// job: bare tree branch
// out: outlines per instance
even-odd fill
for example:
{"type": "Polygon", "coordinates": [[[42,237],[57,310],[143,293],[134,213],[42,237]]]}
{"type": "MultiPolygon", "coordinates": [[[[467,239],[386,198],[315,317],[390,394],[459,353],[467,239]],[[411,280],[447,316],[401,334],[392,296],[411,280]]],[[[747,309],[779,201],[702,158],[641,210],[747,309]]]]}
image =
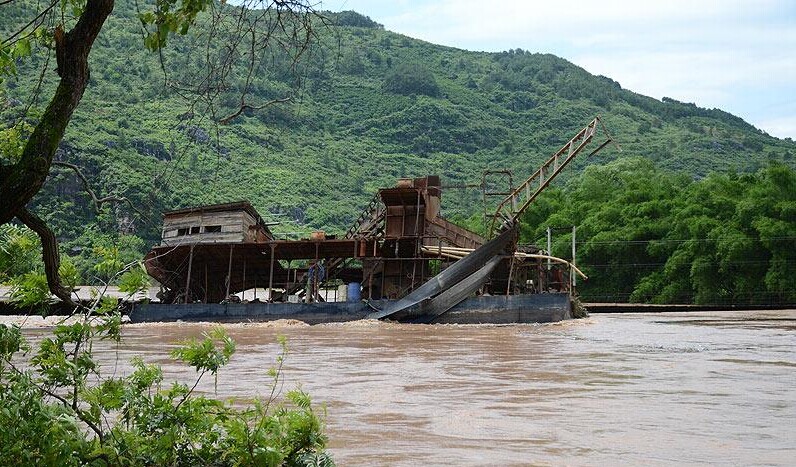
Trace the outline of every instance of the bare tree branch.
{"type": "MultiPolygon", "coordinates": [[[[19,36],[30,27],[37,23],[41,19],[55,7],[59,2],[58,0],[54,0],[50,5],[45,8],[35,17],[31,20],[25,25],[12,34],[7,38],[2,41],[2,45],[8,45],[16,41],[15,39],[19,40],[18,36],[19,36]]],[[[30,33],[23,37],[28,37],[31,33],[30,33]]],[[[35,27],[32,29],[35,31],[35,27]]]]}
{"type": "MultiPolygon", "coordinates": [[[[206,72],[195,77],[189,76],[184,86],[167,79],[167,86],[184,97],[193,96],[191,110],[197,105],[200,114],[209,115],[215,125],[218,141],[218,124],[228,124],[247,110],[256,110],[295,99],[295,95],[270,100],[260,104],[250,98],[253,80],[270,61],[272,65],[286,65],[296,75],[300,73],[297,64],[318,38],[314,29],[313,19],[323,19],[315,10],[312,0],[243,0],[243,5],[211,4],[205,50],[206,72]],[[244,77],[238,108],[224,111],[232,113],[218,120],[215,106],[220,97],[235,87],[230,80],[232,74],[241,71],[244,77]],[[219,48],[209,45],[222,37],[225,43],[219,48]]],[[[54,32],[57,72],[61,80],[51,100],[29,137],[18,161],[10,165],[0,165],[0,225],[18,217],[41,237],[48,282],[52,292],[67,303],[72,303],[70,295],[61,284],[58,276],[59,258],[55,237],[45,223],[25,207],[41,188],[54,165],[62,166],[74,171],[80,179],[96,210],[100,210],[105,202],[126,202],[136,213],[142,214],[127,198],[119,196],[98,197],[77,165],[52,160],[73,113],[80,102],[89,80],[88,57],[94,42],[114,6],[114,0],[86,0],[85,6],[71,30],[65,31],[61,25],[56,26],[54,32]]],[[[45,10],[25,28],[34,26],[60,3],[49,0],[43,0],[45,10]]],[[[301,80],[296,79],[296,86],[300,86],[301,80]]],[[[175,164],[165,170],[174,170],[175,164]]],[[[4,4],[13,0],[0,0],[4,4]]]]}
{"type": "Polygon", "coordinates": [[[91,198],[95,208],[96,212],[100,212],[103,204],[107,202],[118,203],[126,203],[136,212],[141,215],[143,215],[127,197],[107,196],[99,198],[91,187],[87,178],[77,165],[62,161],[53,161],[52,165],[71,169],[81,180],[85,190],[91,198]]]}
{"type": "MultiPolygon", "coordinates": [[[[114,7],[114,0],[87,0],[84,10],[72,29],[66,33],[61,26],[56,27],[54,34],[57,65],[57,72],[60,78],[58,86],[51,100],[27,141],[20,158],[15,164],[3,167],[0,173],[0,225],[16,217],[40,236],[42,247],[42,253],[48,285],[51,292],[69,306],[78,306],[72,299],[70,290],[64,287],[59,276],[60,259],[56,237],[43,220],[27,209],[26,205],[41,188],[49,174],[54,155],[74,111],[81,100],[89,81],[88,56],[95,40],[114,7]]],[[[59,2],[52,2],[37,18],[51,10],[59,2]]],[[[15,37],[11,36],[6,43],[15,37]]]]}
{"type": "Polygon", "coordinates": [[[231,114],[219,120],[219,124],[228,124],[232,120],[239,116],[246,110],[260,110],[268,106],[274,105],[280,103],[285,103],[290,101],[292,97],[284,97],[286,98],[275,99],[258,106],[249,105],[244,102],[242,102],[238,110],[231,114]]]}

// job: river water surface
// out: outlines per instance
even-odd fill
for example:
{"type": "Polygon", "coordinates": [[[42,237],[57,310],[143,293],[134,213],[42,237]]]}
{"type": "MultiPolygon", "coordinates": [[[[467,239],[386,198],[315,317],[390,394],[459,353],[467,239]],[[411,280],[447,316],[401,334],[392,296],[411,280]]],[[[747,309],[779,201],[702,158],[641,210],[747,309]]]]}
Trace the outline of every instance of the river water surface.
{"type": "MultiPolygon", "coordinates": [[[[496,326],[411,325],[367,321],[311,327],[293,322],[225,326],[237,343],[238,351],[218,377],[218,395],[246,401],[255,396],[267,396],[269,379],[266,373],[277,353],[276,335],[286,335],[290,349],[284,370],[285,390],[301,385],[317,404],[325,403],[331,452],[340,466],[383,465],[518,465],[541,464],[593,465],[734,464],[793,465],[796,461],[796,311],[600,315],[556,324],[496,326]]],[[[129,373],[126,362],[135,354],[163,365],[167,380],[191,381],[194,371],[170,362],[168,352],[178,342],[212,327],[211,323],[127,324],[121,346],[102,350],[105,372],[129,373]]],[[[213,392],[212,377],[199,388],[213,392]]]]}

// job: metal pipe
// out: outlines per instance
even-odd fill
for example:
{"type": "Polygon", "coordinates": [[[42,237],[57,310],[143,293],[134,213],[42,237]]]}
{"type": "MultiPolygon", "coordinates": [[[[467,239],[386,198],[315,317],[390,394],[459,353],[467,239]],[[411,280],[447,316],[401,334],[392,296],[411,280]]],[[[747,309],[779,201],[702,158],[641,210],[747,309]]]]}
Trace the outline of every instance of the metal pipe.
{"type": "MultiPolygon", "coordinates": [[[[381,263],[382,270],[381,273],[381,286],[380,293],[381,297],[385,297],[385,292],[384,288],[385,284],[386,268],[385,269],[386,263],[384,262],[384,258],[382,258],[381,263]]],[[[375,268],[374,271],[375,273],[375,268]]]]}
{"type": "MultiPolygon", "coordinates": [[[[572,225],[572,246],[571,244],[572,251],[572,259],[571,263],[574,268],[576,261],[576,226],[572,225]]],[[[576,279],[575,275],[570,272],[571,280],[571,286],[570,290],[573,290],[576,286],[576,279]]]]}
{"type": "Polygon", "coordinates": [[[420,210],[419,210],[421,195],[421,190],[417,188],[417,203],[415,207],[416,213],[415,225],[414,234],[415,236],[419,236],[421,235],[419,231],[419,214],[420,210]]]}
{"type": "Polygon", "coordinates": [[[368,299],[372,301],[372,282],[373,276],[375,269],[375,262],[374,262],[371,268],[370,274],[368,276],[368,299]]]}
{"type": "MultiPolygon", "coordinates": [[[[414,233],[416,237],[414,243],[415,246],[414,251],[415,258],[421,255],[419,250],[421,241],[420,240],[419,223],[419,219],[421,191],[419,188],[417,191],[417,203],[415,207],[416,214],[415,223],[414,233]]],[[[417,262],[413,262],[412,279],[410,290],[414,290],[416,278],[417,262]]]]}
{"type": "MultiPolygon", "coordinates": [[[[588,276],[586,275],[572,263],[564,259],[549,255],[535,254],[515,252],[514,257],[519,258],[545,259],[567,265],[571,268],[584,279],[588,280],[588,276]]],[[[439,256],[456,260],[464,258],[469,252],[455,251],[456,250],[462,250],[464,249],[449,247],[441,247],[438,253],[437,248],[423,246],[423,252],[439,254],[439,256]]]]}
{"type": "Polygon", "coordinates": [[[510,267],[507,282],[506,295],[510,295],[511,287],[511,283],[514,267],[515,256],[513,254],[510,261],[510,267]]]}
{"type": "Polygon", "coordinates": [[[271,242],[270,248],[271,248],[270,268],[269,277],[268,296],[268,300],[272,302],[273,294],[273,275],[274,269],[275,253],[275,249],[276,245],[271,242]]]}
{"type": "Polygon", "coordinates": [[[188,268],[186,281],[185,294],[185,303],[187,304],[189,299],[190,285],[192,271],[192,267],[193,255],[195,244],[191,244],[190,248],[188,268]]]}
{"type": "Polygon", "coordinates": [[[228,271],[226,283],[226,292],[225,299],[229,298],[230,292],[231,277],[232,257],[233,249],[234,245],[230,244],[230,249],[229,256],[228,271]]]}
{"type": "MultiPolygon", "coordinates": [[[[552,255],[552,250],[551,252],[552,244],[552,229],[549,225],[547,228],[547,252],[545,252],[549,255],[552,255]]],[[[549,259],[548,260],[547,262],[547,266],[548,272],[551,268],[551,263],[549,259]]]]}

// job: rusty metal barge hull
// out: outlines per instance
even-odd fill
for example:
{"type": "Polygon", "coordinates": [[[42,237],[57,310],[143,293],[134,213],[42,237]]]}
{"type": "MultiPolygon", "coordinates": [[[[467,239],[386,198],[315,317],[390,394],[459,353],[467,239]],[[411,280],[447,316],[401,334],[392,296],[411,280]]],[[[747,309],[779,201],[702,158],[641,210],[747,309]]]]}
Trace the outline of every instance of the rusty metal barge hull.
{"type": "MultiPolygon", "coordinates": [[[[201,303],[187,304],[136,304],[130,312],[130,322],[197,321],[229,322],[270,321],[282,319],[292,319],[314,324],[354,321],[364,319],[374,311],[374,307],[379,309],[389,304],[387,299],[369,303],[361,302],[296,303],[289,303],[205,304],[201,303]]],[[[570,295],[566,293],[546,293],[548,294],[481,296],[468,298],[445,313],[429,321],[415,318],[407,322],[424,322],[454,324],[498,324],[554,322],[572,318],[570,295]]]]}

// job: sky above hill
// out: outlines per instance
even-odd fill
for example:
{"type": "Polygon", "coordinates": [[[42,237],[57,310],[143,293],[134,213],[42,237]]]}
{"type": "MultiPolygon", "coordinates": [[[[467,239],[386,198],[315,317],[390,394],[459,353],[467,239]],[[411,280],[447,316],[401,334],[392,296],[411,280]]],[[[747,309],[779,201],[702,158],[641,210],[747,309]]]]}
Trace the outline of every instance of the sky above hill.
{"type": "Polygon", "coordinates": [[[575,0],[539,1],[507,0],[490,2],[481,0],[325,0],[320,7],[333,11],[354,10],[384,25],[386,29],[437,44],[477,51],[500,51],[519,48],[533,52],[551,53],[569,60],[594,74],[601,74],[618,81],[624,88],[657,98],[668,97],[710,108],[719,108],[741,117],[773,136],[796,138],[796,0],[671,0],[651,2],[624,0],[579,1],[575,0]]]}

